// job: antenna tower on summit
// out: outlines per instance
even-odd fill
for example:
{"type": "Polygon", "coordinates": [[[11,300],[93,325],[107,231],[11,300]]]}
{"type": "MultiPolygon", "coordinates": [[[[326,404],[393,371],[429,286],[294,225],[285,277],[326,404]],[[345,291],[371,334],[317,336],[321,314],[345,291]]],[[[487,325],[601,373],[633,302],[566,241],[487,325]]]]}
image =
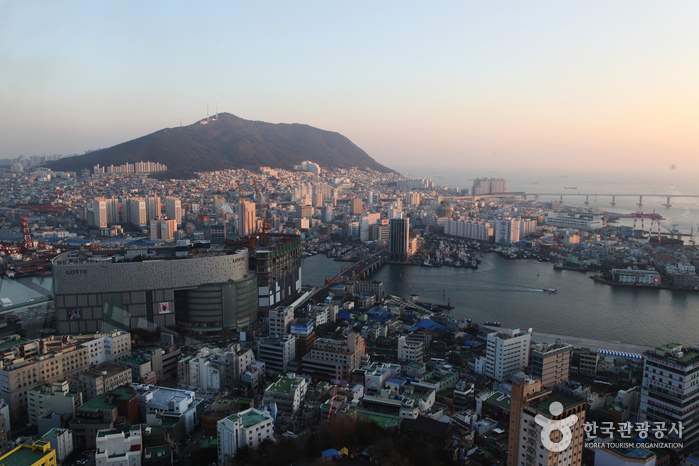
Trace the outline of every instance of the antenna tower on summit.
{"type": "Polygon", "coordinates": [[[214,120],[217,121],[218,119],[218,112],[217,101],[216,104],[216,114],[214,120]]]}

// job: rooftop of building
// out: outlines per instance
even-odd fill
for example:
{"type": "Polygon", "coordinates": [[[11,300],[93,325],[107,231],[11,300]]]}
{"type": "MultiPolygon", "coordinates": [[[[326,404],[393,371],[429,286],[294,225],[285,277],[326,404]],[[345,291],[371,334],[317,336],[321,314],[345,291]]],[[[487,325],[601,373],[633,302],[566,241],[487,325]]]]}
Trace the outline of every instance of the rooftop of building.
{"type": "Polygon", "coordinates": [[[649,355],[667,359],[677,362],[684,365],[691,364],[699,362],[699,349],[695,348],[684,347],[680,344],[674,343],[659,346],[653,353],[652,351],[648,353],[649,355]]]}
{"type": "Polygon", "coordinates": [[[112,377],[121,373],[125,371],[132,371],[127,367],[109,362],[105,362],[89,369],[81,373],[85,375],[95,378],[102,377],[112,377]]]}
{"type": "Polygon", "coordinates": [[[135,355],[127,356],[121,359],[120,360],[120,361],[125,363],[139,366],[148,362],[150,361],[143,356],[139,354],[140,355],[135,355]]]}
{"type": "Polygon", "coordinates": [[[295,382],[295,378],[287,377],[280,377],[277,381],[271,384],[267,389],[269,391],[281,393],[289,393],[294,382],[295,382]]]}
{"type": "Polygon", "coordinates": [[[115,400],[106,394],[102,394],[95,397],[82,405],[79,409],[86,410],[111,410],[116,408],[115,400]]]}
{"type": "Polygon", "coordinates": [[[3,351],[12,347],[28,343],[32,340],[20,339],[22,338],[18,339],[11,339],[4,342],[0,343],[0,351],[3,351]]]}
{"type": "Polygon", "coordinates": [[[240,416],[243,427],[247,428],[266,421],[271,418],[258,413],[254,410],[250,410],[243,412],[240,416]]]}
{"type": "Polygon", "coordinates": [[[492,391],[487,397],[483,399],[483,402],[489,404],[494,405],[502,409],[509,411],[511,408],[511,397],[503,393],[496,391],[492,391]]]}
{"type": "Polygon", "coordinates": [[[32,445],[21,445],[12,450],[0,458],[0,463],[4,466],[24,466],[42,462],[46,456],[54,452],[54,450],[50,448],[46,448],[48,442],[37,441],[32,445]]]}
{"type": "Polygon", "coordinates": [[[551,390],[543,389],[546,392],[542,397],[540,393],[534,394],[528,404],[528,406],[538,411],[548,418],[550,415],[550,407],[552,403],[557,402],[561,404],[564,411],[574,408],[585,403],[585,401],[573,398],[551,390]]]}
{"type": "Polygon", "coordinates": [[[67,431],[67,429],[53,428],[47,432],[42,437],[42,439],[49,439],[56,438],[60,435],[67,431]]]}

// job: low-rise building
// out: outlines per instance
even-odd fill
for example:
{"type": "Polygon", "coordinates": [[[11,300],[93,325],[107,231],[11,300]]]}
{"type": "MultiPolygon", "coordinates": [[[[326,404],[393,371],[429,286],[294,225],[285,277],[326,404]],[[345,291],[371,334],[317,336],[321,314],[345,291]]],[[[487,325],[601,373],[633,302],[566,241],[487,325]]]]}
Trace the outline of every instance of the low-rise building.
{"type": "Polygon", "coordinates": [[[274,403],[280,411],[294,414],[299,412],[305,399],[308,388],[307,379],[292,373],[290,373],[285,376],[280,376],[275,382],[268,386],[264,393],[263,404],[269,406],[274,403]]]}
{"type": "Polygon", "coordinates": [[[82,392],[84,399],[88,400],[122,386],[127,385],[132,383],[132,372],[131,368],[109,362],[100,364],[80,373],[77,377],[72,377],[68,379],[72,391],[77,392],[82,392]]]}
{"type": "Polygon", "coordinates": [[[0,459],[0,464],[5,465],[49,466],[56,466],[57,462],[56,452],[51,446],[49,442],[43,441],[37,441],[30,445],[20,445],[4,455],[0,459]]]}
{"type": "Polygon", "coordinates": [[[202,401],[197,399],[194,391],[139,384],[133,384],[132,387],[135,391],[141,413],[145,413],[147,425],[160,425],[165,417],[171,424],[180,423],[184,432],[173,431],[170,435],[178,441],[185,434],[190,433],[199,422],[197,408],[202,401]]]}
{"type": "Polygon", "coordinates": [[[70,391],[69,385],[67,381],[63,381],[40,385],[28,390],[28,410],[29,422],[36,426],[39,418],[50,412],[61,412],[70,414],[71,419],[75,416],[75,412],[83,403],[82,393],[70,391]]]}
{"type": "Polygon", "coordinates": [[[95,462],[97,466],[104,466],[108,465],[119,466],[141,466],[142,449],[141,426],[134,426],[127,431],[123,431],[112,429],[100,430],[97,435],[96,444],[95,462]]]}
{"type": "Polygon", "coordinates": [[[63,463],[67,457],[71,455],[74,449],[73,442],[73,434],[69,429],[55,428],[50,430],[42,436],[42,441],[49,442],[52,448],[55,450],[58,462],[63,463]]]}
{"type": "Polygon", "coordinates": [[[264,440],[273,439],[273,422],[271,413],[251,408],[236,414],[230,416],[219,421],[217,425],[218,431],[219,452],[218,463],[222,465],[229,464],[231,460],[235,458],[240,448],[245,447],[252,449],[256,449],[264,440]]]}

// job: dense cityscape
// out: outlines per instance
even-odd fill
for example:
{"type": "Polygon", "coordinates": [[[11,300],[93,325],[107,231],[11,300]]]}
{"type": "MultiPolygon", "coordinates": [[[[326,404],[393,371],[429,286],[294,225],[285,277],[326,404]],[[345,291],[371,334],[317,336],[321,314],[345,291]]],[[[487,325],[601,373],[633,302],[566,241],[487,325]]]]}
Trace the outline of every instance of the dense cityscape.
{"type": "MultiPolygon", "coordinates": [[[[539,335],[536,328],[508,328],[493,320],[478,322],[451,314],[459,302],[427,302],[416,293],[391,294],[372,276],[386,264],[477,269],[490,253],[514,261],[537,261],[555,269],[576,271],[606,286],[696,293],[699,261],[692,236],[621,225],[620,218],[658,220],[651,215],[613,214],[509,192],[505,178],[466,179],[462,188],[440,186],[432,180],[370,170],[326,168],[309,160],[288,170],[267,167],[199,173],[192,180],[153,179],[148,174],[168,172],[165,165],[148,161],[76,172],[57,172],[41,167],[49,158],[8,158],[0,175],[1,269],[5,290],[15,282],[35,289],[50,278],[51,288],[42,296],[14,303],[0,288],[0,394],[1,464],[174,464],[314,464],[326,461],[371,462],[375,464],[448,464],[699,465],[699,352],[694,341],[667,342],[655,348],[642,341],[603,341],[591,335],[539,335]],[[305,280],[305,259],[318,254],[343,267],[317,284],[305,280]]],[[[545,286],[529,291],[555,295],[559,291],[545,286]]]]}

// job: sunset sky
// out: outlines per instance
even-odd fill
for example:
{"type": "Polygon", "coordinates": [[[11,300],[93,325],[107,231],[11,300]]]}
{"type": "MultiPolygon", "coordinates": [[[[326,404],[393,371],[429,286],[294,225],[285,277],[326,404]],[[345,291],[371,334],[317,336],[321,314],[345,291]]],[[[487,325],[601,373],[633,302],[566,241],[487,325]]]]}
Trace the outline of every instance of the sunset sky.
{"type": "Polygon", "coordinates": [[[412,166],[530,167],[535,166],[577,167],[660,172],[699,172],[699,3],[687,1],[545,1],[355,2],[57,1],[8,0],[0,4],[0,159],[35,154],[66,154],[107,147],[168,127],[190,124],[206,116],[206,105],[248,119],[279,123],[303,123],[344,134],[379,162],[405,171],[412,166]]]}

